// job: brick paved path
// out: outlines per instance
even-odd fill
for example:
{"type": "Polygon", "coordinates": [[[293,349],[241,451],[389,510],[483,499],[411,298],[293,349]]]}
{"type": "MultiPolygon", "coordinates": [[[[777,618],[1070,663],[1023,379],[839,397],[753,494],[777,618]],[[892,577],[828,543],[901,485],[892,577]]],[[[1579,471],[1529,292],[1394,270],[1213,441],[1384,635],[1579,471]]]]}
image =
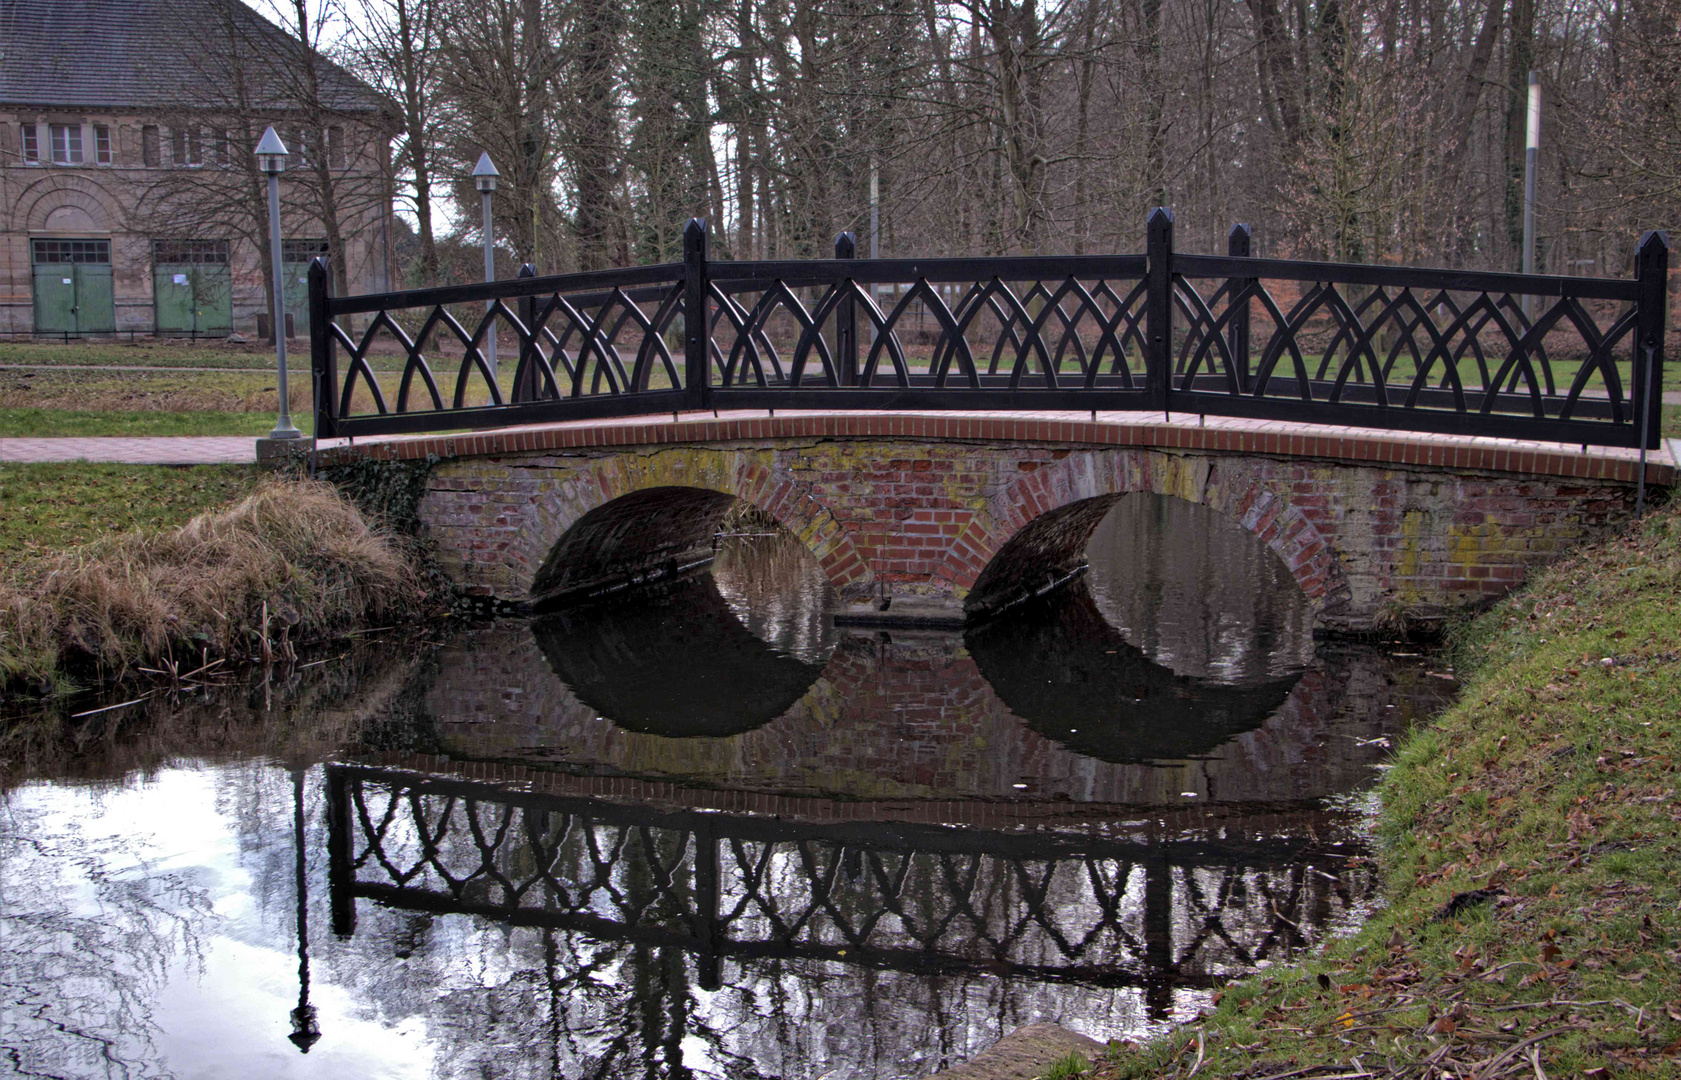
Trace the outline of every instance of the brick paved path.
{"type": "Polygon", "coordinates": [[[254,438],[250,437],[74,437],[52,438],[0,438],[0,462],[64,462],[82,460],[94,462],[171,465],[224,463],[253,463],[256,459],[254,438]]]}

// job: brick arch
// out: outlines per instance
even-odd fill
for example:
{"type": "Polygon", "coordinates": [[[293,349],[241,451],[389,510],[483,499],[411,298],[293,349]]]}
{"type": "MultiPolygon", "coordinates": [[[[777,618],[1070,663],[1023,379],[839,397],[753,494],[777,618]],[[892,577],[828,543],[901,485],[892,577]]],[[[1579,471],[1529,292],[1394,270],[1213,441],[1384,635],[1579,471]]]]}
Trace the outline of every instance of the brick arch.
{"type": "Polygon", "coordinates": [[[1127,493],[1143,492],[1180,498],[1209,507],[1235,521],[1277,554],[1320,616],[1337,611],[1350,598],[1343,567],[1335,548],[1291,500],[1273,489],[1246,462],[1183,456],[1144,450],[1076,451],[1024,473],[990,500],[987,521],[977,520],[954,547],[949,576],[957,586],[968,588],[964,612],[975,616],[999,608],[1072,571],[1082,561],[1085,544],[1115,501],[1127,493]]]}
{"type": "Polygon", "coordinates": [[[13,230],[18,231],[39,232],[48,230],[47,218],[52,212],[67,206],[82,210],[94,220],[96,230],[108,231],[118,228],[123,215],[118,201],[103,184],[81,175],[50,173],[25,188],[17,200],[13,214],[13,230]]]}
{"type": "Polygon", "coordinates": [[[504,558],[524,572],[523,591],[529,600],[544,600],[586,585],[592,575],[619,574],[643,564],[656,568],[706,545],[731,504],[739,499],[760,509],[798,538],[815,557],[833,587],[843,596],[867,592],[873,582],[869,567],[829,508],[813,497],[808,486],[776,475],[752,453],[687,448],[660,453],[595,459],[552,483],[530,503],[518,539],[504,558]]]}

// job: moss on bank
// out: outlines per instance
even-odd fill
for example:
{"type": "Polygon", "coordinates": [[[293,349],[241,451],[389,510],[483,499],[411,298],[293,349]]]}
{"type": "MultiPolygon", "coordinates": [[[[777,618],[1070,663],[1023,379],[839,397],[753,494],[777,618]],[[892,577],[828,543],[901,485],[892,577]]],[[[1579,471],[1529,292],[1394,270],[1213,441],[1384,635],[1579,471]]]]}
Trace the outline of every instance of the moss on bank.
{"type": "Polygon", "coordinates": [[[199,514],[181,527],[134,530],[102,537],[62,552],[19,560],[0,582],[0,687],[45,692],[72,683],[121,678],[144,666],[196,667],[207,658],[252,659],[374,621],[396,620],[417,613],[428,598],[402,541],[370,524],[360,511],[328,484],[275,477],[232,506],[199,514]]]}
{"type": "Polygon", "coordinates": [[[1102,1064],[1097,1076],[1325,1077],[1681,1075],[1681,816],[1674,759],[1681,729],[1681,515],[1670,508],[1616,539],[1585,547],[1471,624],[1457,637],[1462,671],[1473,671],[1458,703],[1403,743],[1381,788],[1380,858],[1388,903],[1360,932],[1295,968],[1276,967],[1228,988],[1206,1019],[1148,1047],[1124,1049],[1102,1064]]]}

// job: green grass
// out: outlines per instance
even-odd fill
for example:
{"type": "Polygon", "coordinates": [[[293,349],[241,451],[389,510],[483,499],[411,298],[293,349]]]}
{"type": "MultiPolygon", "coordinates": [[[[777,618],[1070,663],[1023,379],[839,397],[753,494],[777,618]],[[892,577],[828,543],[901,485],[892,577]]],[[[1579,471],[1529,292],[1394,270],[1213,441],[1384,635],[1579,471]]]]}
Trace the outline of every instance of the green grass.
{"type": "Polygon", "coordinates": [[[1051,1065],[1049,1069],[1040,1076],[1037,1080],[1075,1080],[1089,1075],[1091,1065],[1088,1059],[1078,1052],[1072,1052],[1051,1065]]]}
{"type": "Polygon", "coordinates": [[[108,533],[139,527],[155,528],[182,524],[196,514],[241,497],[253,490],[265,472],[254,465],[211,465],[180,467],[73,463],[0,464],[0,566],[14,566],[20,558],[85,543],[108,533]]]}
{"type": "MultiPolygon", "coordinates": [[[[0,435],[8,437],[183,436],[264,436],[275,426],[274,413],[234,412],[116,412],[39,409],[0,409],[0,435]]],[[[312,417],[306,414],[293,416],[294,424],[307,434],[312,428],[312,417]]]]}
{"type": "MultiPolygon", "coordinates": [[[[135,341],[0,342],[0,365],[178,367],[208,369],[272,369],[277,361],[273,345],[254,341],[244,345],[198,342],[177,339],[137,337],[135,341]]],[[[310,366],[310,351],[308,339],[294,338],[288,342],[289,368],[307,377],[310,366]]],[[[372,363],[376,370],[389,369],[401,370],[405,356],[375,356],[372,363]]]]}
{"type": "MultiPolygon", "coordinates": [[[[1356,935],[1332,943],[1322,956],[1247,978],[1227,989],[1199,1030],[1208,1047],[1200,1075],[1223,1077],[1361,1075],[1523,1077],[1625,1074],[1681,1075],[1681,828],[1674,761],[1681,733],[1681,515],[1671,506],[1622,536],[1580,550],[1462,630],[1454,640],[1460,671],[1471,673],[1457,704],[1404,741],[1381,788],[1380,858],[1387,903],[1356,935]],[[1503,890],[1503,895],[1453,915],[1441,914],[1448,899],[1474,889],[1503,890]]],[[[1100,1077],[1184,1076],[1192,1069],[1199,1032],[1182,1030],[1137,1052],[1112,1054],[1100,1077]]]]}
{"type": "MultiPolygon", "coordinates": [[[[196,343],[184,340],[139,337],[132,344],[126,341],[18,342],[0,342],[0,364],[187,367],[198,368],[253,368],[271,366],[274,360],[273,346],[196,343]]],[[[306,345],[301,354],[306,370],[308,365],[306,345]]]]}

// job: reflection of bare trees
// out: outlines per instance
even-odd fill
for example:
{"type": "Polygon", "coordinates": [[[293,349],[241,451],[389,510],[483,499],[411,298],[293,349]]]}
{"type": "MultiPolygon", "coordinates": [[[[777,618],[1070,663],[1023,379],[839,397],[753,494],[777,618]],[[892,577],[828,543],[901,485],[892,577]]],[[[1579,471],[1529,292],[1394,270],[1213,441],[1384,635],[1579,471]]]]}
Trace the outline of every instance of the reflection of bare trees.
{"type": "Polygon", "coordinates": [[[799,539],[773,523],[769,527],[750,520],[729,529],[720,539],[716,558],[711,567],[711,576],[729,608],[753,634],[781,651],[812,663],[826,660],[836,638],[827,612],[832,604],[831,588],[821,567],[799,539]]]}
{"type": "MultiPolygon", "coordinates": [[[[382,731],[411,711],[414,676],[426,660],[404,646],[360,645],[321,665],[276,667],[266,675],[255,668],[223,685],[185,693],[154,692],[139,704],[73,720],[69,705],[8,719],[0,728],[0,792],[34,778],[95,782],[118,779],[173,759],[223,760],[260,756],[316,761],[351,741],[378,739],[382,731]]],[[[115,702],[134,697],[133,687],[122,687],[115,702]]]]}
{"type": "Polygon", "coordinates": [[[81,794],[38,791],[8,800],[0,826],[0,994],[0,1049],[20,1075],[107,1077],[165,1077],[171,1075],[159,1055],[154,1005],[170,966],[200,956],[204,924],[213,917],[206,894],[183,874],[148,872],[139,853],[144,841],[121,829],[100,837],[83,815],[81,794]]]}
{"type": "Polygon", "coordinates": [[[1180,675],[1240,683],[1295,672],[1313,660],[1312,608],[1279,558],[1236,522],[1204,506],[1167,496],[1136,492],[1119,500],[1088,542],[1089,586],[1101,612],[1134,646],[1180,675]]]}

